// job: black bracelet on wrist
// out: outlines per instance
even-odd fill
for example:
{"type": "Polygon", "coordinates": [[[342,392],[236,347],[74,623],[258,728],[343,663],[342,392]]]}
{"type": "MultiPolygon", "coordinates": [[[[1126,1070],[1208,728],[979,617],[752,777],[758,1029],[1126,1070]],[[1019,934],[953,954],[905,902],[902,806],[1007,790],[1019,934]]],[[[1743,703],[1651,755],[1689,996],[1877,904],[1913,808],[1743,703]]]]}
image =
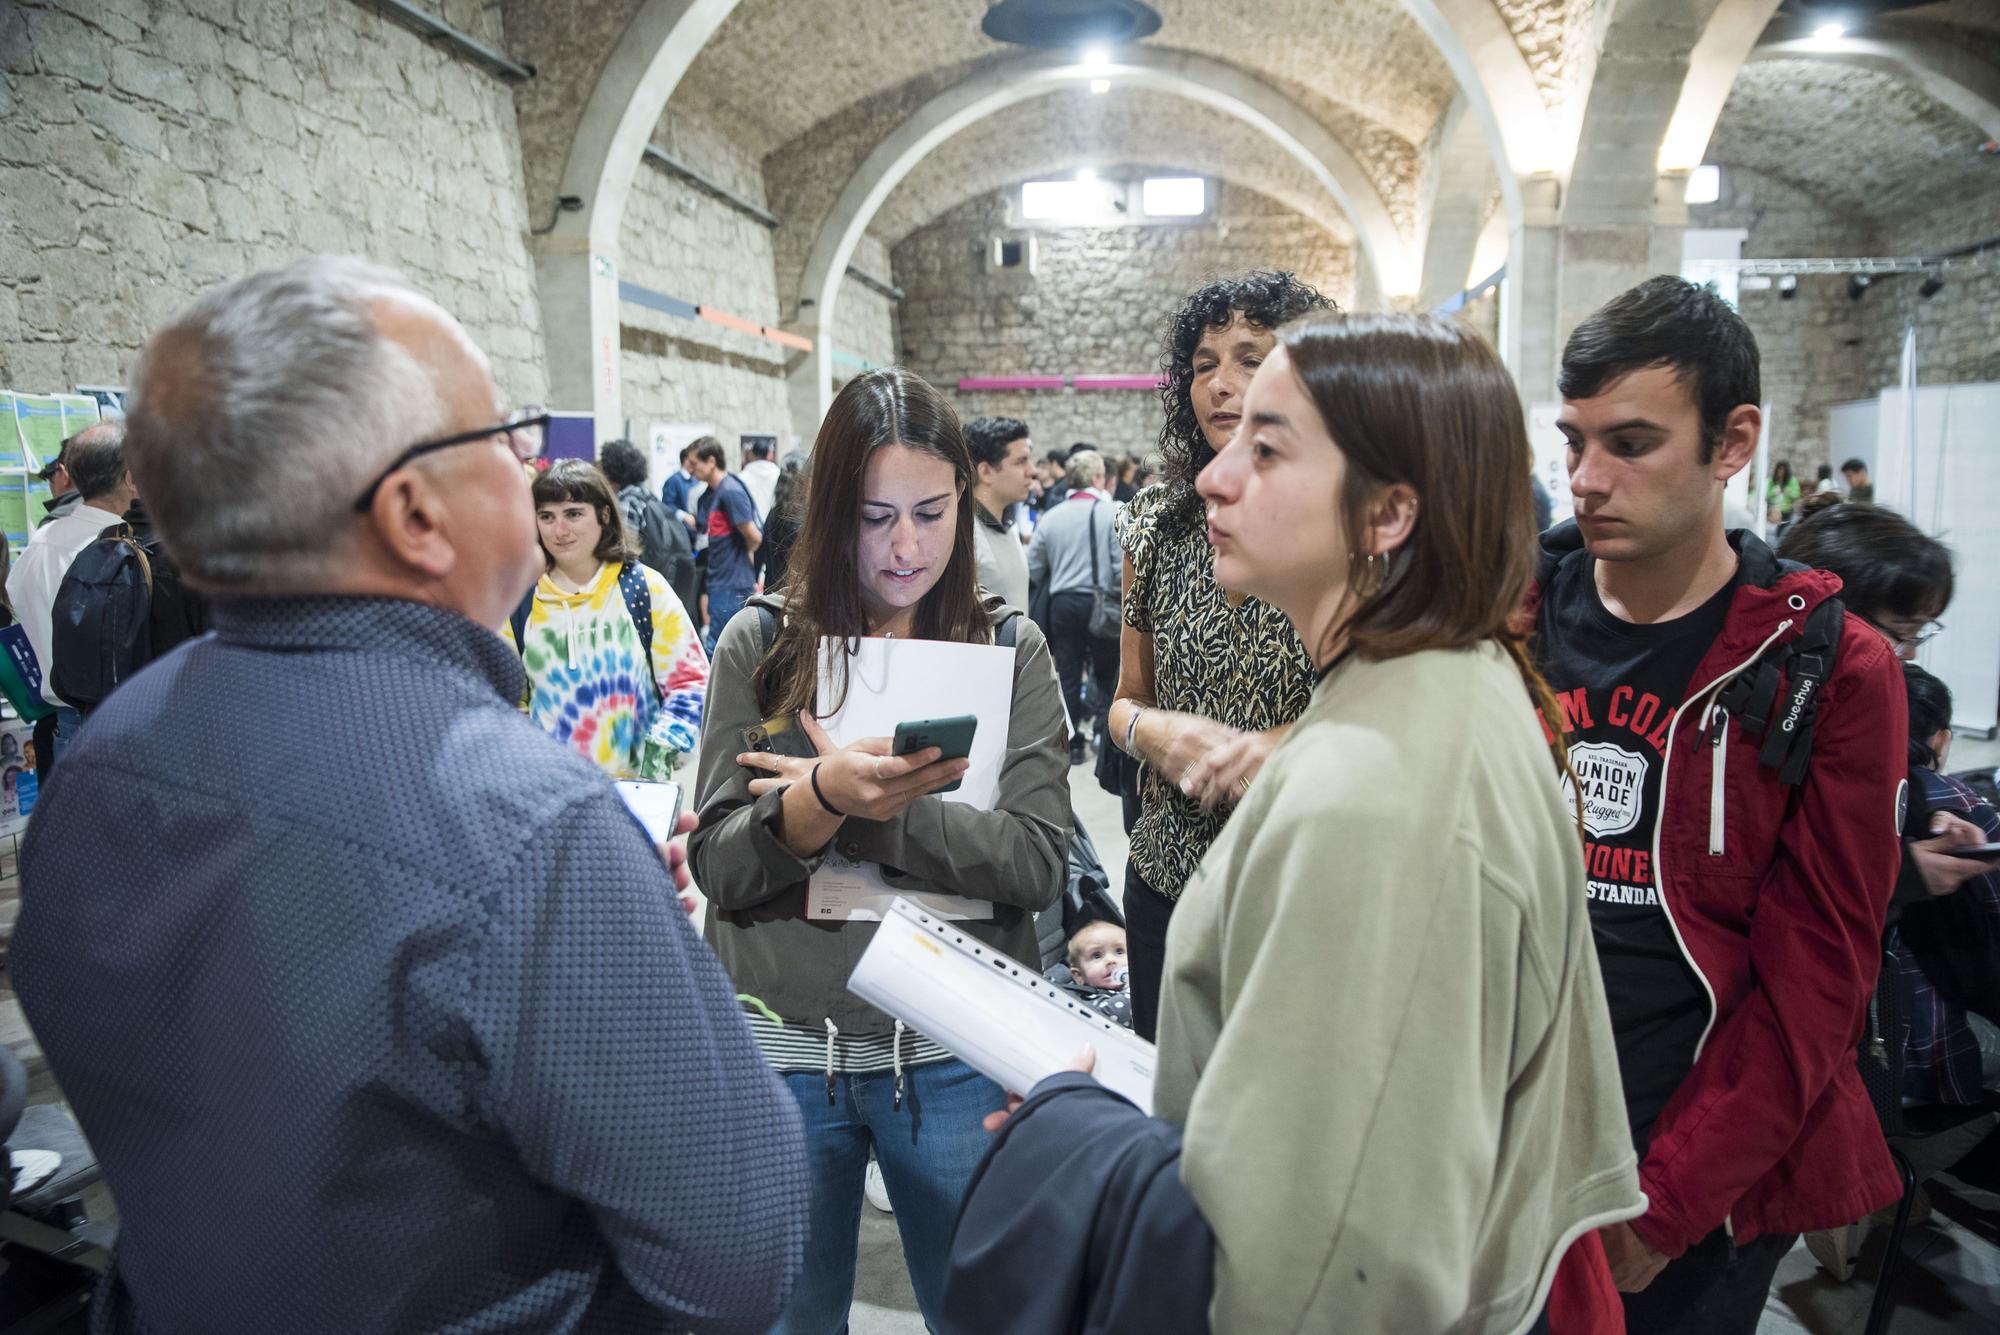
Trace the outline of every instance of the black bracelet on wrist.
{"type": "Polygon", "coordinates": [[[824,794],[818,779],[819,764],[815,764],[809,771],[810,784],[813,795],[818,802],[827,813],[845,819],[847,814],[834,807],[824,794]]]}

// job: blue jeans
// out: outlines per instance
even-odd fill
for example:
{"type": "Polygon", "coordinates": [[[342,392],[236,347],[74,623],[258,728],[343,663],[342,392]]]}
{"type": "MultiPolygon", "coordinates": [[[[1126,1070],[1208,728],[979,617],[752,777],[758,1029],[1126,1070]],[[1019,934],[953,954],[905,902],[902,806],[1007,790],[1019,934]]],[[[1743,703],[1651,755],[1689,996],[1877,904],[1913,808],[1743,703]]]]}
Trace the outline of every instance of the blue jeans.
{"type": "Polygon", "coordinates": [[[709,627],[704,639],[704,649],[712,659],[716,642],[722,630],[744,605],[753,592],[753,588],[731,589],[719,589],[712,586],[707,589],[709,620],[709,627]]]}
{"type": "Polygon", "coordinates": [[[55,724],[49,764],[51,768],[64,750],[76,740],[82,721],[81,713],[72,707],[57,705],[54,712],[55,724]]]}
{"type": "Polygon", "coordinates": [[[790,1072],[781,1077],[802,1110],[811,1185],[810,1223],[803,1270],[787,1307],[771,1335],[844,1335],[853,1293],[866,1164],[872,1144],[893,1206],[913,1289],[928,1327],[935,1329],[951,1235],[965,1189],[991,1138],[981,1126],[984,1116],[1005,1106],[1005,1092],[962,1062],[954,1059],[906,1068],[902,1109],[894,1109],[894,1073],[837,1076],[831,1106],[824,1073],[790,1072]]]}

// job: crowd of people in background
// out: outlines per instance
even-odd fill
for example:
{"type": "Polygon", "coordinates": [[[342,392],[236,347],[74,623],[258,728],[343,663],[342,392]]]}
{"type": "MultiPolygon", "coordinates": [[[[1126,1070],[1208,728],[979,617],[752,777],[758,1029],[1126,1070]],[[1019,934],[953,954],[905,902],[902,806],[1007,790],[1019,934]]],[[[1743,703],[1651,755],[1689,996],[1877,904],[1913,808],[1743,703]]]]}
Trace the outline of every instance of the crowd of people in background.
{"type": "Polygon", "coordinates": [[[622,439],[589,460],[546,458],[547,415],[500,408],[485,357],[454,318],[388,270],[322,257],[219,287],[156,332],[133,375],[130,419],[73,436],[58,462],[77,499],[39,531],[5,583],[38,660],[53,772],[27,839],[12,969],[23,1004],[116,1192],[124,1224],[100,1311],[107,1330],[840,1332],[853,1299],[863,1195],[881,1189],[930,1329],[1753,1333],[1778,1263],[1802,1233],[1830,1268],[1852,1263],[1855,1229],[1902,1193],[1861,1063],[1881,1060],[1910,1103],[1981,1104],[2000,1074],[2000,872],[1962,851],[2000,833],[1990,797],[1950,773],[1950,692],[1912,662],[1953,598],[1951,551],[1873,498],[1864,460],[1805,486],[1781,460],[1761,496],[1771,543],[1725,516],[1724,488],[1757,457],[1763,426],[1756,342],[1713,291],[1661,277],[1613,298],[1569,337],[1559,371],[1572,518],[1548,525],[1515,383],[1482,338],[1428,316],[1352,316],[1286,271],[1213,280],[1165,315],[1158,452],[1039,448],[1021,419],[960,419],[940,391],[901,368],[867,371],[842,386],[809,451],[778,463],[775,439],[692,440],[664,480],[622,439]],[[1060,984],[1159,1046],[1150,1112],[1074,1070],[1011,1092],[846,988],[879,923],[834,893],[856,883],[951,899],[963,938],[1060,984]],[[873,636],[1009,650],[1010,715],[992,804],[942,801],[967,759],[829,736],[825,647],[873,636]],[[1122,906],[1079,912],[1070,771],[1095,753],[1131,835],[1122,906]],[[683,783],[685,852],[629,818],[614,782],[683,783]],[[150,639],[85,659],[62,626],[110,627],[141,570],[150,639]],[[1892,1049],[1865,1039],[1878,987],[1913,1020],[1892,1049]],[[214,1210],[216,1147],[231,1147],[230,1209],[214,1210]],[[693,877],[709,904],[699,937],[678,896],[693,877]]]}

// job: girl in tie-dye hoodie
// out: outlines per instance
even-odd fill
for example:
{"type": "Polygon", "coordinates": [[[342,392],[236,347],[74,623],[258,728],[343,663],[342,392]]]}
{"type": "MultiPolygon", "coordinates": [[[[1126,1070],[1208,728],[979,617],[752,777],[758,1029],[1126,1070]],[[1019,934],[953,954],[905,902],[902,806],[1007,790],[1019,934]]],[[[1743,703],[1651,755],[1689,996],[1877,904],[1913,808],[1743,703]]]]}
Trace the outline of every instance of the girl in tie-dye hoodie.
{"type": "Polygon", "coordinates": [[[528,710],[533,720],[616,779],[641,777],[641,763],[649,733],[655,741],[655,757],[643,777],[668,778],[693,752],[698,740],[708,665],[689,615],[663,576],[642,564],[610,484],[593,463],[562,459],[536,478],[532,486],[540,539],[548,565],[528,599],[504,631],[520,650],[528,677],[528,710]]]}

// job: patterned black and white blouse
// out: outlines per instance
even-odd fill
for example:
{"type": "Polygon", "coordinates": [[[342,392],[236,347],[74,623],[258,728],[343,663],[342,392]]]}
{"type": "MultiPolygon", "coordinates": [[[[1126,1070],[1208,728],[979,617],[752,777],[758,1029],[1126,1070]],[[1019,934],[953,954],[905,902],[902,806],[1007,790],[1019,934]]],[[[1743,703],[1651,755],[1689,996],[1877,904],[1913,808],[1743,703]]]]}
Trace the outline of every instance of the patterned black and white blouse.
{"type": "MultiPolygon", "coordinates": [[[[1308,705],[1314,680],[1311,660],[1288,618],[1279,609],[1252,598],[1233,607],[1214,577],[1214,561],[1198,511],[1176,506],[1168,483],[1146,488],[1126,507],[1120,534],[1133,568],[1133,582],[1122,607],[1125,623],[1153,637],[1155,702],[1162,708],[1198,714],[1239,729],[1260,731],[1295,721],[1308,705]]],[[[1170,900],[1176,898],[1229,817],[1226,809],[1206,814],[1177,788],[1178,775],[1164,775],[1147,765],[1139,776],[1142,813],[1132,835],[1130,855],[1144,881],[1170,900]]]]}

